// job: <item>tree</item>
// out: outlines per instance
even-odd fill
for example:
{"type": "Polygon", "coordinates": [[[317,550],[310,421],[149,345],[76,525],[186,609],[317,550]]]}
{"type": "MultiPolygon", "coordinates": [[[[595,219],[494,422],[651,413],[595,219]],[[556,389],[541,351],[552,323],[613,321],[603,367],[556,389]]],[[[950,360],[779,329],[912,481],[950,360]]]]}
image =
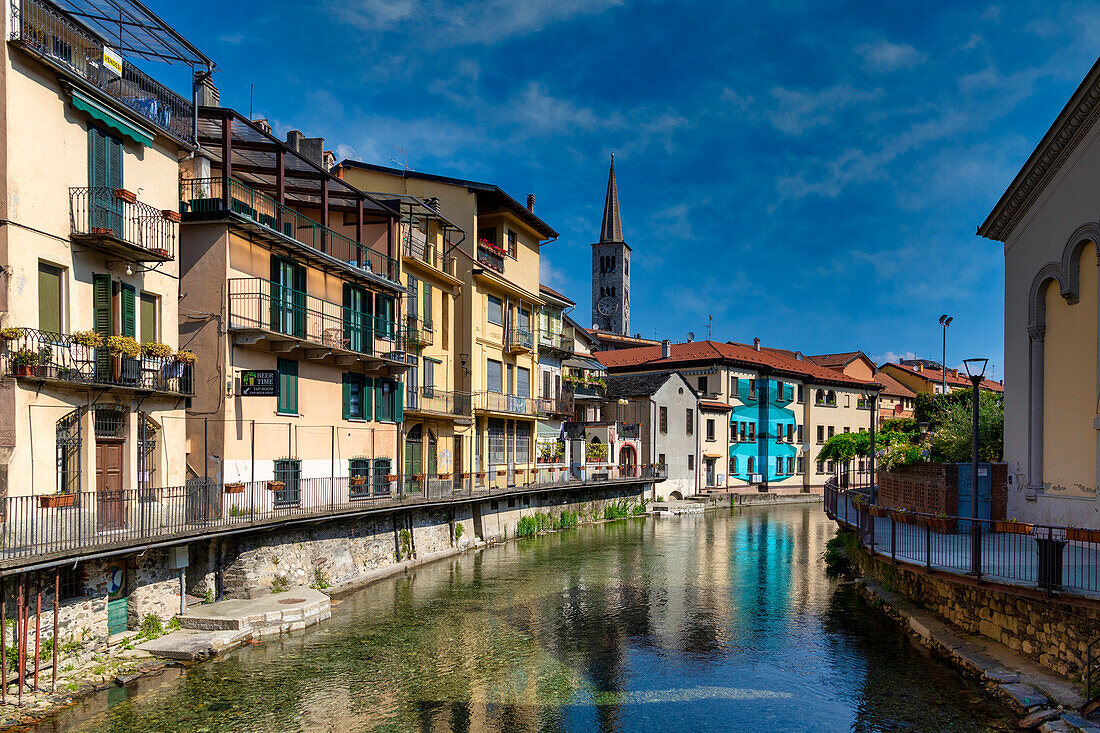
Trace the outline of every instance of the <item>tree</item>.
{"type": "MultiPolygon", "coordinates": [[[[957,392],[948,395],[949,399],[935,401],[930,422],[936,426],[928,442],[932,461],[943,462],[967,462],[971,461],[973,420],[972,390],[964,393],[957,392]],[[959,394],[965,394],[966,399],[955,398],[959,394]]],[[[1003,456],[1003,432],[1004,412],[1002,395],[982,390],[979,394],[979,417],[978,432],[979,460],[986,462],[1002,461],[1003,456]]]]}

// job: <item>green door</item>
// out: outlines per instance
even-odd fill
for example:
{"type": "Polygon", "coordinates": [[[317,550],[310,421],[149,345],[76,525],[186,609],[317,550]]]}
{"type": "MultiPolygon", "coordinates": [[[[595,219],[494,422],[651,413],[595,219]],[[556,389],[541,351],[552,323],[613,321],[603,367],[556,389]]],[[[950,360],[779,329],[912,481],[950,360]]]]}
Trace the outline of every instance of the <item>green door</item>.
{"type": "Polygon", "coordinates": [[[373,344],[371,330],[371,313],[372,305],[370,296],[361,288],[350,284],[344,284],[344,321],[343,338],[347,348],[362,353],[371,353],[373,344]]]}
{"type": "Polygon", "coordinates": [[[127,598],[108,599],[108,630],[111,635],[127,631],[127,598]]]}
{"type": "Polygon", "coordinates": [[[122,142],[94,127],[89,127],[89,227],[110,230],[114,236],[124,238],[123,223],[122,201],[114,195],[114,190],[123,188],[122,177],[122,142]]]}
{"type": "Polygon", "coordinates": [[[305,267],[290,260],[274,257],[271,261],[271,330],[305,339],[306,322],[305,301],[305,267]]]}

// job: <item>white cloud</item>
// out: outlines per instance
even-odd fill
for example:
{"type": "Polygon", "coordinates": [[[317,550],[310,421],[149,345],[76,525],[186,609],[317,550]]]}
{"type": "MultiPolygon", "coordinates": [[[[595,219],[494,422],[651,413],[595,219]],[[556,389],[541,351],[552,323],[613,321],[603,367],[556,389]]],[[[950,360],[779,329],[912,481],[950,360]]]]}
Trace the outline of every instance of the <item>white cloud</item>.
{"type": "Polygon", "coordinates": [[[772,87],[771,94],[776,104],[767,114],[768,119],[777,130],[792,136],[800,136],[810,128],[831,125],[837,112],[858,104],[869,102],[882,96],[882,90],[869,91],[858,89],[845,82],[828,88],[808,92],[780,87],[772,87]]]}
{"type": "Polygon", "coordinates": [[[891,362],[897,363],[902,360],[917,359],[916,353],[912,351],[906,351],[898,352],[890,350],[881,354],[875,355],[871,357],[876,364],[880,365],[884,363],[891,362]]]}
{"type": "Polygon", "coordinates": [[[549,94],[543,85],[533,80],[525,87],[516,100],[506,105],[516,122],[529,128],[542,131],[581,130],[589,130],[601,124],[595,113],[589,108],[579,107],[574,101],[557,98],[549,94]]]}
{"type": "Polygon", "coordinates": [[[856,52],[863,58],[865,70],[877,73],[894,71],[902,69],[910,69],[926,61],[926,55],[906,43],[896,44],[883,39],[870,44],[864,44],[855,48],[856,52]]]}

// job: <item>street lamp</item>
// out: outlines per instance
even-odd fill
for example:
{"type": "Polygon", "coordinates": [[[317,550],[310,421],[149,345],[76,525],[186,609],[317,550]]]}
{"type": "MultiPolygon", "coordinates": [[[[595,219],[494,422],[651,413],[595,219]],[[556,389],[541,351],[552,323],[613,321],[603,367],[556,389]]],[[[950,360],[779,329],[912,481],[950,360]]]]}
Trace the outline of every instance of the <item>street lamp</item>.
{"type": "Polygon", "coordinates": [[[867,397],[871,413],[870,426],[870,462],[869,466],[870,490],[870,502],[873,506],[877,504],[877,490],[875,457],[876,449],[876,432],[877,412],[876,401],[878,394],[876,391],[868,390],[867,397]]]}
{"type": "Polygon", "coordinates": [[[971,478],[971,531],[972,537],[971,560],[971,572],[977,575],[981,570],[981,534],[978,522],[978,463],[979,399],[979,386],[983,378],[988,362],[987,358],[972,358],[964,360],[964,367],[973,387],[972,457],[971,478]]]}
{"type": "Polygon", "coordinates": [[[946,385],[946,330],[954,318],[944,314],[939,317],[939,322],[943,329],[943,348],[941,366],[942,381],[941,384],[941,390],[943,394],[947,394],[946,385]]]}

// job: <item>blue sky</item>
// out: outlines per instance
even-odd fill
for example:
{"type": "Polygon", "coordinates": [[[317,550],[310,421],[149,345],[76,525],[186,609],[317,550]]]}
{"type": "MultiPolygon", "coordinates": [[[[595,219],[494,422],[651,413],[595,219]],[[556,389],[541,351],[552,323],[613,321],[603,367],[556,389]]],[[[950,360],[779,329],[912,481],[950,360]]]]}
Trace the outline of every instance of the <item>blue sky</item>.
{"type": "Polygon", "coordinates": [[[1100,45],[1100,8],[1083,3],[982,4],[790,2],[786,3],[636,2],[589,0],[442,2],[435,0],[335,0],[320,2],[217,3],[153,6],[217,62],[222,102],[247,113],[252,84],[255,115],[269,118],[279,133],[297,127],[344,156],[387,165],[402,147],[412,169],[497,183],[519,200],[535,192],[538,213],[562,235],[544,250],[543,281],[577,299],[579,322],[590,320],[590,245],[598,233],[610,152],[615,151],[625,237],[634,250],[632,331],[680,340],[689,330],[704,338],[709,314],[715,339],[752,341],[815,353],[859,348],[879,359],[908,353],[939,358],[939,313],[952,313],[948,363],[974,355],[989,356],[1002,375],[1003,261],[1000,246],[973,233],[1095,59],[1100,45]]]}

